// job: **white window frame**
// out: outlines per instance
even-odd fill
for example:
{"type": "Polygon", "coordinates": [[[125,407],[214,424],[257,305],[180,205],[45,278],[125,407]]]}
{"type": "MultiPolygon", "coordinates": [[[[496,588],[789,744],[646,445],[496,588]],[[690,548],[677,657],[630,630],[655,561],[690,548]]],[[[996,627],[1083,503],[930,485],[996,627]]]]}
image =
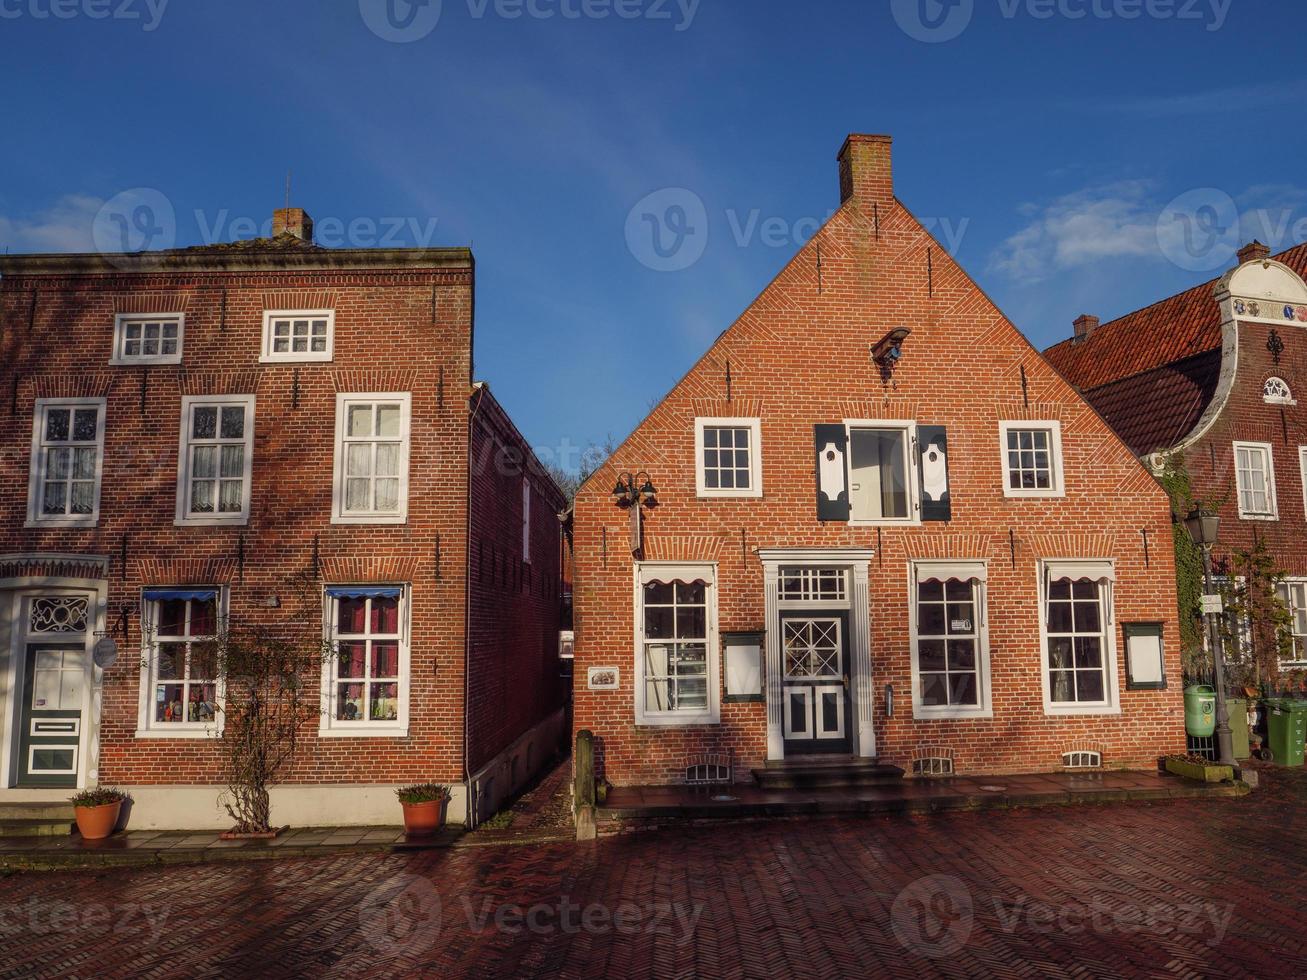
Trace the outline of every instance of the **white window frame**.
{"type": "MultiPolygon", "coordinates": [[[[180,426],[175,526],[230,526],[247,524],[251,510],[252,490],[252,470],[256,413],[256,395],[204,395],[186,396],[182,398],[180,426]],[[247,410],[244,436],[242,509],[239,513],[221,514],[215,510],[213,514],[191,514],[190,507],[192,413],[195,407],[212,406],[222,407],[241,404],[247,410]]],[[[216,486],[215,506],[220,498],[220,488],[216,486]]]]}
{"type": "MultiPolygon", "coordinates": [[[[224,729],[225,680],[221,673],[214,679],[216,704],[215,719],[213,723],[198,723],[190,722],[170,723],[156,722],[153,718],[155,683],[154,677],[156,636],[151,628],[157,621],[157,611],[151,609],[158,601],[145,599],[145,592],[170,587],[166,586],[151,586],[142,590],[139,607],[142,627],[141,634],[140,685],[136,739],[200,739],[218,737],[224,729]]],[[[194,590],[210,588],[217,592],[216,627],[220,633],[227,624],[229,591],[225,586],[196,587],[174,586],[194,590]]]]}
{"type": "Polygon", "coordinates": [[[1299,577],[1287,577],[1282,584],[1287,594],[1281,598],[1287,599],[1286,607],[1293,619],[1289,627],[1295,650],[1302,650],[1301,656],[1295,657],[1280,661],[1281,668],[1294,670],[1307,667],[1307,634],[1297,633],[1295,628],[1297,621],[1293,599],[1294,588],[1300,588],[1307,592],[1307,578],[1299,577]]]}
{"type": "Polygon", "coordinates": [[[1065,496],[1063,454],[1060,420],[1006,420],[999,423],[1000,434],[999,443],[1003,491],[1005,497],[1014,499],[1031,498],[1056,498],[1065,496]],[[1008,436],[1011,431],[1042,431],[1049,432],[1050,474],[1050,489],[1011,488],[1010,483],[1008,436]]]}
{"type": "Polygon", "coordinates": [[[758,499],[763,496],[762,471],[762,446],[760,417],[696,417],[695,422],[695,467],[697,496],[701,498],[717,498],[758,499]],[[728,488],[710,488],[706,486],[704,459],[704,433],[707,428],[744,428],[750,430],[749,465],[751,487],[747,489],[728,488]]]}
{"type": "Polygon", "coordinates": [[[681,727],[720,724],[720,677],[721,671],[718,628],[717,565],[713,563],[698,563],[683,565],[679,563],[637,562],[634,566],[633,586],[634,596],[634,669],[632,675],[635,691],[635,723],[640,726],[681,727]],[[645,647],[642,569],[670,568],[674,563],[676,567],[699,572],[707,582],[705,595],[706,617],[707,707],[702,711],[652,711],[646,709],[644,654],[645,647]]]}
{"type": "Polygon", "coordinates": [[[1105,565],[1115,566],[1114,561],[1103,559],[1063,559],[1045,558],[1036,563],[1037,614],[1039,619],[1039,664],[1045,715],[1053,716],[1104,715],[1118,715],[1122,713],[1119,688],[1115,610],[1115,582],[1098,580],[1104,642],[1103,651],[1105,676],[1104,701],[1092,703],[1078,702],[1054,702],[1051,696],[1046,585],[1048,581],[1046,570],[1050,564],[1081,563],[1088,569],[1105,565]]]}
{"type": "MultiPolygon", "coordinates": [[[[263,316],[262,340],[260,359],[260,363],[298,363],[331,362],[334,356],[334,338],[335,310],[265,310],[263,316]],[[277,353],[273,349],[273,325],[274,321],[288,319],[327,319],[326,350],[319,352],[308,351],[300,352],[290,351],[277,353]]],[[[312,335],[310,331],[310,347],[312,335]]]]}
{"type": "Polygon", "coordinates": [[[121,314],[115,314],[113,345],[110,361],[111,365],[122,366],[165,365],[180,364],[183,357],[185,328],[185,313],[121,314]],[[126,355],[125,350],[125,331],[127,324],[137,322],[175,322],[177,326],[177,349],[174,354],[140,355],[126,355]]]}
{"type": "Polygon", "coordinates": [[[913,716],[915,720],[993,719],[990,657],[990,647],[986,564],[982,561],[937,562],[918,561],[908,563],[909,623],[911,663],[913,716]],[[979,697],[976,705],[925,705],[922,700],[921,674],[919,656],[918,605],[919,599],[918,586],[919,580],[931,578],[931,573],[941,564],[972,566],[977,576],[968,582],[973,590],[976,620],[975,632],[979,697]]]}
{"type": "Polygon", "coordinates": [[[1238,441],[1233,443],[1233,459],[1238,512],[1241,519],[1252,520],[1277,521],[1279,517],[1278,510],[1278,496],[1276,486],[1273,449],[1273,444],[1238,441]],[[1265,462],[1265,478],[1269,509],[1267,512],[1251,512],[1244,509],[1244,491],[1239,477],[1240,471],[1238,456],[1241,450],[1263,453],[1265,462]]]}
{"type": "MultiPolygon", "coordinates": [[[[393,393],[337,393],[332,497],[332,524],[395,525],[407,523],[407,515],[411,445],[411,392],[393,393]],[[400,459],[399,464],[399,510],[393,513],[345,513],[345,444],[349,405],[355,404],[374,404],[379,402],[395,402],[401,405],[400,459]]],[[[373,437],[365,441],[377,441],[377,437],[373,437]]]]}
{"type": "MultiPolygon", "coordinates": [[[[106,398],[40,398],[35,401],[29,473],[27,527],[91,528],[98,525],[100,510],[102,481],[104,465],[107,404],[106,398]],[[76,408],[97,408],[96,465],[92,513],[88,515],[44,515],[43,508],[45,473],[45,436],[47,411],[52,408],[76,408]]],[[[85,445],[69,443],[69,449],[85,445]]],[[[72,420],[70,413],[70,437],[72,420]]]]}
{"type": "Polygon", "coordinates": [[[338,621],[337,598],[328,594],[328,588],[338,587],[343,583],[334,583],[323,588],[323,635],[330,648],[321,672],[321,694],[319,738],[403,738],[408,736],[411,677],[410,655],[412,590],[408,584],[384,583],[400,589],[398,624],[399,694],[396,721],[345,721],[335,719],[336,673],[338,663],[336,626],[338,621]]]}
{"type": "Polygon", "coordinates": [[[916,420],[856,419],[845,419],[844,423],[847,442],[847,456],[848,489],[850,504],[850,517],[848,524],[855,527],[896,526],[918,526],[922,525],[918,454],[918,426],[916,420]],[[853,508],[853,433],[854,429],[874,429],[903,430],[905,435],[906,470],[908,503],[908,516],[904,518],[861,519],[856,517],[853,508]]]}

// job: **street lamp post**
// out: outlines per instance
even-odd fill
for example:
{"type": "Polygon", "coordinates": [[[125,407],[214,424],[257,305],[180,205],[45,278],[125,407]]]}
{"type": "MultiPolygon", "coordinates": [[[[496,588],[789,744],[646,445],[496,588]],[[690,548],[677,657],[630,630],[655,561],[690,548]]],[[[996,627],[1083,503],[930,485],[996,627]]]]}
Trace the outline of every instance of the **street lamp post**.
{"type": "MultiPolygon", "coordinates": [[[[1213,658],[1214,684],[1216,691],[1216,734],[1219,762],[1223,765],[1236,766],[1226,697],[1224,652],[1218,617],[1219,613],[1208,598],[1204,611],[1213,658]]],[[[1212,548],[1218,538],[1220,522],[1219,515],[1197,507],[1184,521],[1193,542],[1201,549],[1204,574],[1205,597],[1215,596],[1212,574],[1212,548]]]]}

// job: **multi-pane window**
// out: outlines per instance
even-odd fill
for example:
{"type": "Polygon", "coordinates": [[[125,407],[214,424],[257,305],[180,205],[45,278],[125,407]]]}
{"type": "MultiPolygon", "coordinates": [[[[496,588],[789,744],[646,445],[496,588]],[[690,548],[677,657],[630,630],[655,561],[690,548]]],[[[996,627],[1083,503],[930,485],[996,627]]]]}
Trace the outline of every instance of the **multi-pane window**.
{"type": "Polygon", "coordinates": [[[1049,685],[1050,700],[1054,704],[1102,704],[1108,701],[1106,634],[1103,585],[1101,581],[1061,579],[1050,580],[1047,587],[1046,609],[1049,685]]]}
{"type": "Polygon", "coordinates": [[[807,603],[820,602],[843,602],[847,600],[846,572],[843,568],[821,567],[781,567],[778,577],[778,600],[783,601],[794,601],[807,603]]]}
{"type": "Polygon", "coordinates": [[[1004,494],[1010,497],[1035,496],[1056,496],[1062,492],[1060,423],[1053,422],[1029,423],[1004,422],[1000,424],[1002,442],[1004,473],[1004,494]]]}
{"type": "Polygon", "coordinates": [[[328,592],[332,653],[325,729],[394,728],[404,723],[404,627],[403,588],[385,587],[344,588],[328,587],[328,592]]]}
{"type": "Polygon", "coordinates": [[[696,446],[698,458],[697,487],[699,496],[748,497],[761,497],[761,472],[760,421],[756,419],[701,418],[696,420],[696,446]]]}
{"type": "Polygon", "coordinates": [[[144,614],[149,705],[146,716],[146,727],[158,730],[192,730],[212,727],[217,719],[219,691],[219,669],[215,637],[218,632],[218,593],[217,589],[195,590],[162,590],[146,590],[144,597],[144,614]]]}
{"type": "Polygon", "coordinates": [[[269,311],[264,314],[263,361],[329,361],[332,357],[334,326],[334,311],[269,311]]]}
{"type": "Polygon", "coordinates": [[[1234,443],[1235,464],[1240,516],[1255,518],[1275,518],[1277,514],[1273,469],[1272,447],[1268,444],[1234,443]]]}
{"type": "Polygon", "coordinates": [[[120,315],[115,318],[114,349],[111,364],[178,364],[181,359],[184,318],[182,314],[140,316],[134,315],[120,315]]]}
{"type": "Polygon", "coordinates": [[[179,491],[177,518],[179,523],[242,523],[248,519],[254,419],[254,396],[190,396],[183,400],[179,491]]]}
{"type": "Polygon", "coordinates": [[[105,401],[101,399],[80,401],[52,399],[42,399],[37,402],[34,425],[29,496],[29,519],[31,523],[91,526],[97,521],[104,432],[105,401]]]}
{"type": "Polygon", "coordinates": [[[1289,580],[1276,587],[1280,597],[1291,617],[1288,629],[1292,642],[1292,652],[1284,665],[1296,668],[1307,666],[1307,580],[1289,580]]]}
{"type": "Polygon", "coordinates": [[[642,585],[642,641],[640,682],[643,686],[643,712],[647,715],[679,714],[701,716],[709,711],[709,586],[703,581],[648,581],[642,585]]]}
{"type": "Polygon", "coordinates": [[[916,651],[920,689],[919,702],[923,708],[978,707],[982,704],[982,665],[979,614],[979,584],[973,580],[931,580],[918,581],[916,603],[917,626],[916,651]]]}
{"type": "Polygon", "coordinates": [[[336,456],[334,496],[334,521],[348,523],[402,523],[406,517],[410,398],[408,394],[384,395],[339,395],[338,400],[338,442],[336,456]]]}
{"type": "Polygon", "coordinates": [[[909,466],[910,432],[905,428],[850,428],[850,486],[851,520],[890,521],[907,520],[912,517],[912,491],[909,466]]]}

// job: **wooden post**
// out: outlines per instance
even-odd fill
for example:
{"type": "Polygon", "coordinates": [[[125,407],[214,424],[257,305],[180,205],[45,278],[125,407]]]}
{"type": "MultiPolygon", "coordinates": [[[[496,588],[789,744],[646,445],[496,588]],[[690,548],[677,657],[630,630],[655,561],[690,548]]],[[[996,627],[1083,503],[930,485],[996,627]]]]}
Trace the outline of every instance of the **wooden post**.
{"type": "Polygon", "coordinates": [[[589,730],[582,730],[577,733],[573,759],[574,765],[574,808],[578,840],[594,840],[597,835],[595,823],[595,763],[593,735],[589,730]]]}

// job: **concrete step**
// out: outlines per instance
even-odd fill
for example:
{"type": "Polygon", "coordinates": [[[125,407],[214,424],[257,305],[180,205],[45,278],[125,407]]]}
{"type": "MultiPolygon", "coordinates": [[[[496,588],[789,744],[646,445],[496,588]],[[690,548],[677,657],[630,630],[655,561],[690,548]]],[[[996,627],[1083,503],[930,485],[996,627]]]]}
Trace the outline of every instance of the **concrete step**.
{"type": "Polygon", "coordinates": [[[75,818],[73,806],[65,799],[61,801],[32,801],[0,802],[0,822],[35,820],[44,820],[73,822],[75,818]]]}
{"type": "Polygon", "coordinates": [[[896,783],[902,780],[904,770],[896,766],[878,763],[873,760],[802,760],[751,770],[755,780],[761,789],[813,789],[876,786],[896,783]]]}
{"type": "Polygon", "coordinates": [[[72,832],[74,825],[73,821],[46,820],[42,819],[28,820],[11,820],[0,821],[0,839],[7,838],[53,837],[69,836],[72,832]]]}

